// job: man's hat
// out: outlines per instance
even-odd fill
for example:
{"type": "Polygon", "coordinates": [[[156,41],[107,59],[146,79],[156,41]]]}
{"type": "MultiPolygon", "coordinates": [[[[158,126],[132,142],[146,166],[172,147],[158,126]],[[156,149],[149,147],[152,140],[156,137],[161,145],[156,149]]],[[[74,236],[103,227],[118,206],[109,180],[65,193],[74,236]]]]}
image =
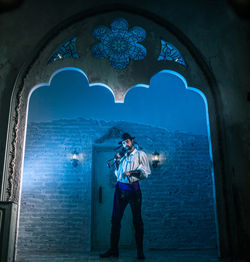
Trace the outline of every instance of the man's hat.
{"type": "Polygon", "coordinates": [[[123,133],[121,137],[123,139],[118,143],[121,144],[122,144],[122,141],[129,139],[131,140],[135,138],[136,137],[130,137],[132,136],[128,133],[123,133]]]}

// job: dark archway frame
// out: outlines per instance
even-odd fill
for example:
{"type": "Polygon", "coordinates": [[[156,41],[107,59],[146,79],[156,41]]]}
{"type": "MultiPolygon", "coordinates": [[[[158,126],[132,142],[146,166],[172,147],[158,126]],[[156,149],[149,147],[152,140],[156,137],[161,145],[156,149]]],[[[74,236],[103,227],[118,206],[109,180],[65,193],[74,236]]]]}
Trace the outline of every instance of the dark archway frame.
{"type": "Polygon", "coordinates": [[[1,189],[1,201],[18,202],[17,192],[20,186],[20,179],[16,174],[18,169],[22,168],[24,154],[25,134],[25,118],[22,114],[21,106],[24,82],[26,76],[39,55],[49,42],[53,40],[54,36],[71,25],[87,18],[101,14],[119,11],[135,14],[143,17],[165,28],[175,36],[187,49],[202,72],[207,82],[212,98],[208,103],[213,109],[215,113],[215,119],[210,120],[211,132],[211,138],[214,160],[214,168],[218,223],[219,245],[219,253],[221,257],[231,257],[232,252],[231,220],[229,214],[229,199],[227,197],[230,193],[227,186],[229,183],[226,178],[226,161],[225,142],[223,138],[224,130],[224,126],[222,114],[221,97],[219,89],[214,76],[202,55],[188,38],[174,25],[162,18],[146,10],[132,7],[133,6],[114,4],[116,5],[107,5],[81,12],[62,22],[51,30],[40,42],[37,48],[31,55],[19,74],[16,81],[12,95],[12,100],[11,104],[13,108],[10,111],[7,142],[5,155],[4,170],[1,189]]]}

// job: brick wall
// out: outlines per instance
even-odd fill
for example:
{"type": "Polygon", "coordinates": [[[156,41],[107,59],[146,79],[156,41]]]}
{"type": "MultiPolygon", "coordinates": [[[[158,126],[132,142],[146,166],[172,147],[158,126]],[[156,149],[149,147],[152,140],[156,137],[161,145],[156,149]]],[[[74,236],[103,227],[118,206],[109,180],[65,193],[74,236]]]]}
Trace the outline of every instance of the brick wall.
{"type": "Polygon", "coordinates": [[[143,214],[145,229],[145,248],[214,248],[216,244],[215,222],[212,178],[207,137],[177,132],[170,132],[163,129],[137,124],[130,125],[124,122],[110,122],[80,119],[60,120],[44,123],[28,123],[25,157],[23,174],[18,246],[18,251],[86,251],[90,250],[91,196],[91,167],[92,147],[94,143],[104,143],[117,136],[117,132],[128,131],[135,136],[138,143],[143,146],[143,150],[150,155],[156,149],[161,155],[161,161],[159,167],[152,170],[152,174],[149,179],[141,182],[143,197],[143,214]],[[68,155],[75,150],[83,154],[83,162],[74,169],[68,155]]]}

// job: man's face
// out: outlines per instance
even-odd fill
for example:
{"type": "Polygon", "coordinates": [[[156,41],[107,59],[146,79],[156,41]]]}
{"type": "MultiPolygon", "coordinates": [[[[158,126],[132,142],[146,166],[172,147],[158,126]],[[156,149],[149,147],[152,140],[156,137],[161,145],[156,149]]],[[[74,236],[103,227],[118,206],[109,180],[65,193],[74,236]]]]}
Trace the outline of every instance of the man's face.
{"type": "Polygon", "coordinates": [[[130,150],[132,149],[133,145],[133,140],[129,139],[125,139],[127,140],[122,141],[122,144],[125,149],[130,150]]]}

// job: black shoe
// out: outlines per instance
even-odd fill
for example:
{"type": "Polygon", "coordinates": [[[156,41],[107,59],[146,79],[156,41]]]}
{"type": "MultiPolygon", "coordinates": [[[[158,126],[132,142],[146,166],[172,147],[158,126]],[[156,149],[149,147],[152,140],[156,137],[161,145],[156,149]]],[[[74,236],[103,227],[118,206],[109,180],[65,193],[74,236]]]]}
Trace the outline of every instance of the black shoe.
{"type": "Polygon", "coordinates": [[[108,251],[99,255],[101,259],[102,258],[111,257],[111,256],[115,257],[119,257],[119,253],[118,250],[109,249],[108,251]]]}
{"type": "Polygon", "coordinates": [[[137,259],[138,259],[142,260],[146,258],[144,255],[144,254],[142,250],[138,250],[137,253],[137,259]]]}

